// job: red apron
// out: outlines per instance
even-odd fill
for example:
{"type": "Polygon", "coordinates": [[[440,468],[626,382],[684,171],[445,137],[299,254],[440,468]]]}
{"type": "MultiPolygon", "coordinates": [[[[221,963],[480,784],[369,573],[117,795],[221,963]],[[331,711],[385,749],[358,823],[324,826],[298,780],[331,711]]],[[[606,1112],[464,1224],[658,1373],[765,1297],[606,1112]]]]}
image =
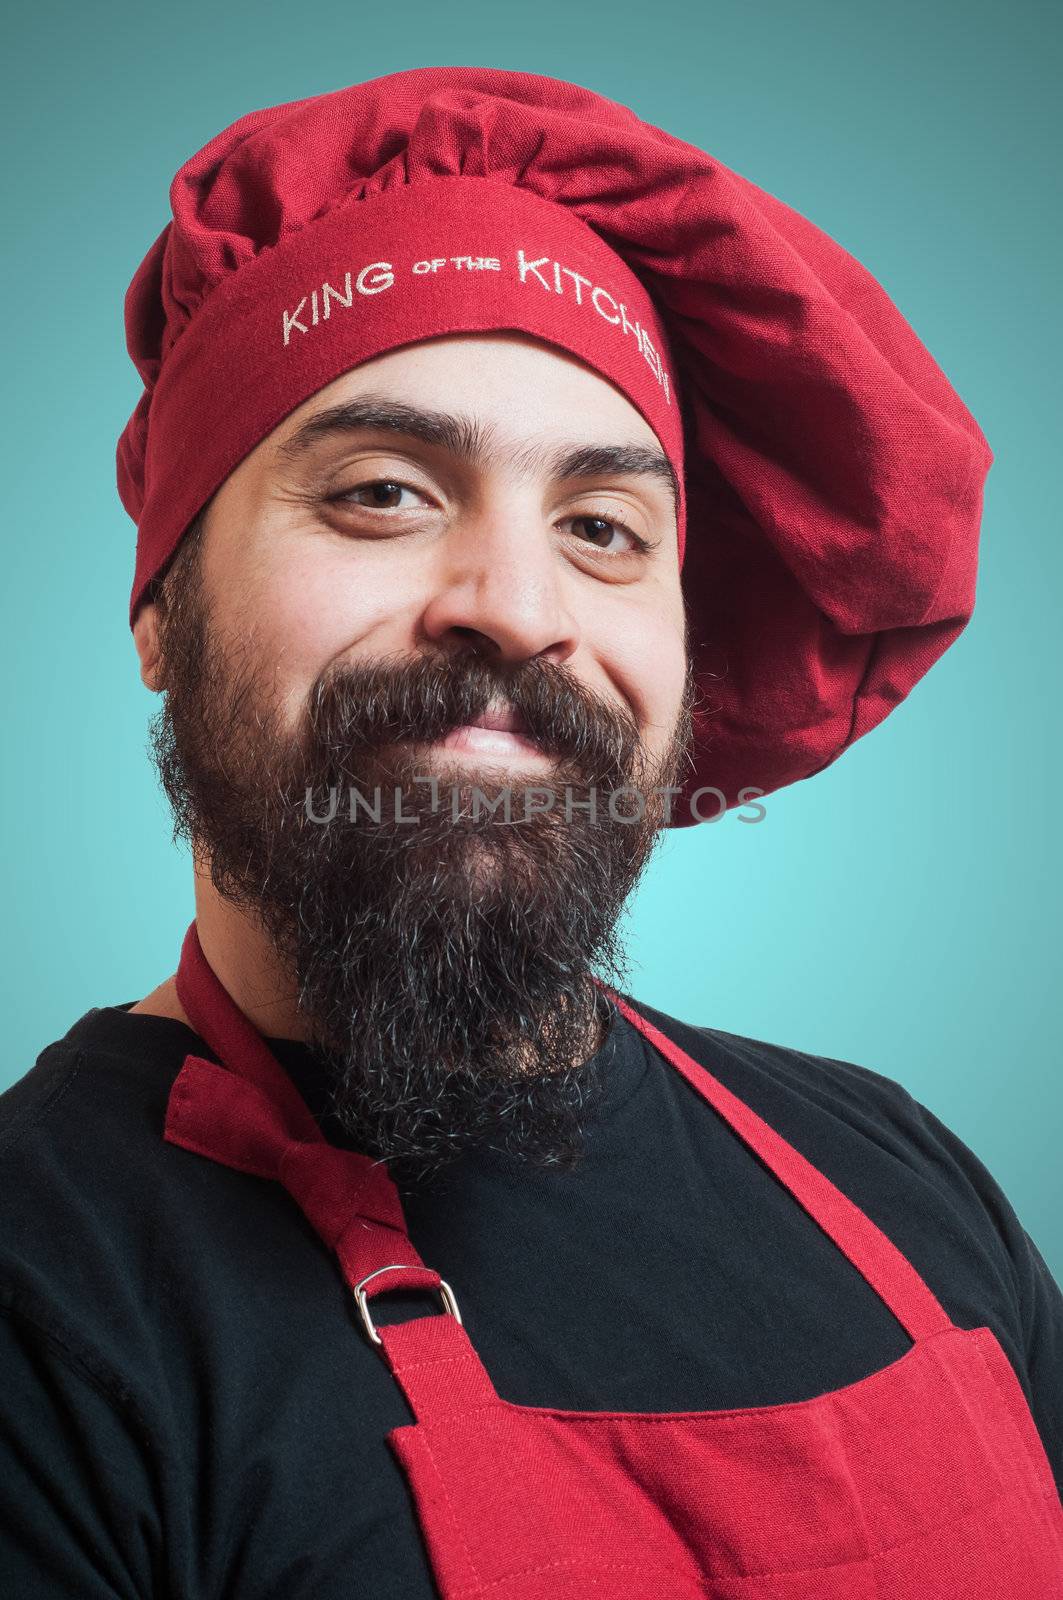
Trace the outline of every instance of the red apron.
{"type": "Polygon", "coordinates": [[[185,937],[176,984],[185,1013],[223,1066],[189,1054],[169,1096],[165,1139],[231,1167],[282,1183],[337,1259],[365,1325],[409,1403],[415,1421],[392,1430],[386,1438],[405,1473],[442,1600],[559,1600],[593,1594],[616,1600],[1011,1600],[1058,1600],[1063,1594],[1063,1510],[1044,1448],[1011,1363],[989,1328],[956,1328],[914,1268],[881,1231],[822,1174],[708,1072],[615,995],[619,1008],[785,1185],[882,1299],[915,1342],[899,1360],[857,1382],[808,1400],[753,1408],[660,1414],[562,1411],[510,1403],[498,1396],[465,1331],[451,1289],[420,1260],[408,1237],[397,1191],[383,1164],[328,1143],[295,1086],[206,962],[193,921],[185,937]],[[376,1293],[403,1287],[439,1290],[441,1313],[375,1328],[368,1303],[376,1293]]]}

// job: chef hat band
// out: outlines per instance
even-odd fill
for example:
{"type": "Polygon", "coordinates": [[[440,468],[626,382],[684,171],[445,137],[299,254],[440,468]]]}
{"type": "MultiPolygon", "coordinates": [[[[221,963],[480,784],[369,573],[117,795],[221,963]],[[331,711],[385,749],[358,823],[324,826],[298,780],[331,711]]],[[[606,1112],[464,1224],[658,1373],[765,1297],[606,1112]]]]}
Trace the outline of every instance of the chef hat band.
{"type": "Polygon", "coordinates": [[[613,383],[648,421],[673,467],[680,490],[679,542],[683,554],[683,440],[679,400],[665,333],[651,298],[625,261],[574,213],[551,201],[484,177],[445,176],[344,203],[282,239],[218,282],[164,356],[152,398],[142,467],[128,472],[121,485],[123,501],[140,526],[130,620],[194,517],[238,463],[296,407],[343,373],[386,351],[431,337],[476,331],[521,330],[570,352],[613,383]]]}

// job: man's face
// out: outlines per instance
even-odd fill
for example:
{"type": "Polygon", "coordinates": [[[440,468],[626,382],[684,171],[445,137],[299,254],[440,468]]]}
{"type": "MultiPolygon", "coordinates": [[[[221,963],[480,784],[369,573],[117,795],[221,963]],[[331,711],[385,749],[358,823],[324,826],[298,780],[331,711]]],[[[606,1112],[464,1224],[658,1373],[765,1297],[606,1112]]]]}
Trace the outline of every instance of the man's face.
{"type": "Polygon", "coordinates": [[[295,977],[308,1038],[333,1064],[335,1110],[361,1145],[415,1176],[480,1143],[545,1162],[574,1160],[593,1085],[586,1069],[605,1015],[591,970],[616,983],[624,971],[615,923],[660,830],[664,803],[654,791],[683,782],[691,697],[671,472],[652,429],[617,389],[573,358],[520,333],[443,337],[386,354],[342,376],[297,409],[238,466],[211,501],[194,571],[177,561],[170,600],[137,629],[158,627],[166,702],[156,730],[156,754],[168,794],[220,891],[252,912],[295,977]],[[647,798],[614,806],[611,796],[627,784],[647,798]],[[477,791],[505,808],[477,806],[477,791]]]}

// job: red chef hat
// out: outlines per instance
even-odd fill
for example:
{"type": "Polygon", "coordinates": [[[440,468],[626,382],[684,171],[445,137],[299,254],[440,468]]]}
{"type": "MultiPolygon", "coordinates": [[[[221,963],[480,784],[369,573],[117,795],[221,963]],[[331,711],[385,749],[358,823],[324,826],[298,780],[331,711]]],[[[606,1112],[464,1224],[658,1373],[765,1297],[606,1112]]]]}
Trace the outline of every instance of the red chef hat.
{"type": "Polygon", "coordinates": [[[139,529],[130,623],[191,522],[236,465],[297,406],[344,372],[389,349],[445,333],[518,328],[570,351],[614,383],[651,425],[679,476],[682,574],[701,704],[696,715],[696,767],[672,816],[682,826],[814,774],[884,718],[959,634],[972,614],[983,486],[993,455],[975,420],[880,285],[850,254],[799,214],[706,154],[590,90],[544,76],[475,66],[414,69],[242,116],[184,164],[171,184],[172,217],[138,269],[125,298],[127,345],[146,388],[117,445],[118,492],[139,529]]]}

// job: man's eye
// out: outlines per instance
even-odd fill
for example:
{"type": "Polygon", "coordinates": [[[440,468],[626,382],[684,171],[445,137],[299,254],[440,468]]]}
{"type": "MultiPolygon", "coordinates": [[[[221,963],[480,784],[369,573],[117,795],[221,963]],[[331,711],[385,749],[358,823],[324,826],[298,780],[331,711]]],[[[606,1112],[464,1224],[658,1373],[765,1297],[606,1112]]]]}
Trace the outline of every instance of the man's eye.
{"type": "Polygon", "coordinates": [[[407,485],[391,480],[372,480],[343,491],[329,497],[331,501],[342,504],[347,503],[373,509],[413,509],[396,503],[396,497],[406,493],[417,496],[420,492],[407,485]],[[367,499],[357,498],[364,495],[367,499]]]}
{"type": "MultiPolygon", "coordinates": [[[[651,549],[650,544],[626,524],[614,518],[593,514],[583,514],[565,520],[575,528],[578,540],[608,554],[618,555],[651,549]]],[[[380,479],[367,481],[329,496],[330,502],[364,509],[383,510],[407,510],[415,508],[400,502],[404,493],[425,500],[422,492],[397,480],[380,479]]]]}
{"type": "Polygon", "coordinates": [[[590,514],[583,514],[567,519],[578,531],[582,524],[586,530],[585,534],[576,533],[580,540],[608,553],[622,554],[635,550],[646,550],[649,544],[624,523],[612,518],[590,514]]]}

